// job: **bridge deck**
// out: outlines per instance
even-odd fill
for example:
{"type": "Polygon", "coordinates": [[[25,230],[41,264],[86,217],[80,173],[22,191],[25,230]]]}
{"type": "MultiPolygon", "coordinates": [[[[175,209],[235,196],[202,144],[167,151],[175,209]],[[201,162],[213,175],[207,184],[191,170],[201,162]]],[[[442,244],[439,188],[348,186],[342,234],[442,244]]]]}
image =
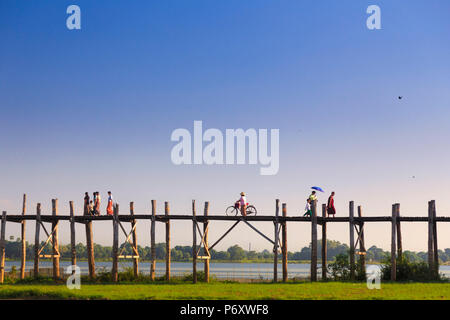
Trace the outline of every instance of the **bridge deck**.
{"type": "MultiPolygon", "coordinates": [[[[310,222],[311,218],[307,217],[297,216],[278,217],[266,215],[246,216],[245,221],[274,221],[278,220],[280,222],[310,222]]],[[[210,215],[206,217],[202,215],[199,215],[194,218],[199,222],[202,222],[206,220],[213,221],[237,221],[244,218],[240,216],[210,215]]],[[[354,217],[354,222],[391,222],[392,218],[391,216],[367,216],[363,217],[354,217]]],[[[104,221],[113,220],[112,216],[103,215],[101,216],[75,216],[75,221],[82,223],[89,221],[104,221]]],[[[193,220],[193,215],[171,215],[167,216],[163,215],[156,215],[155,220],[162,222],[169,220],[193,220]]],[[[129,222],[134,219],[139,220],[151,220],[153,215],[147,214],[135,214],[134,216],[128,215],[119,215],[119,220],[122,221],[129,222]]],[[[41,215],[41,221],[48,222],[70,220],[70,215],[60,215],[56,216],[50,215],[41,215]]],[[[7,221],[14,222],[20,222],[23,220],[36,220],[36,215],[7,215],[7,221]]],[[[349,222],[349,217],[329,217],[325,218],[318,216],[316,221],[320,224],[323,222],[349,222]]],[[[397,218],[397,221],[412,222],[428,222],[428,217],[408,216],[402,216],[397,218]]],[[[442,216],[434,218],[436,222],[450,222],[450,217],[442,216]]]]}

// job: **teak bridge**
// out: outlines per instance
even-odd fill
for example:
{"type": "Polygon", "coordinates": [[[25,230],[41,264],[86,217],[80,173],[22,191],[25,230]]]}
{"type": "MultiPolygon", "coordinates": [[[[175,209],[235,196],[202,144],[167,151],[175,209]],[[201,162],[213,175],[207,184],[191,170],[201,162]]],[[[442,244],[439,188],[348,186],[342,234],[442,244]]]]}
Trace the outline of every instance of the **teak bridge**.
{"type": "Polygon", "coordinates": [[[322,204],[322,216],[317,215],[317,201],[313,201],[311,205],[312,217],[287,216],[287,203],[282,203],[280,212],[280,200],[275,201],[275,215],[239,216],[209,215],[209,202],[205,202],[203,215],[197,215],[195,201],[192,201],[192,215],[171,215],[168,202],[164,202],[164,214],[156,214],[156,200],[151,201],[151,214],[134,214],[134,202],[130,202],[129,215],[119,215],[119,204],[114,204],[114,215],[94,216],[88,215],[85,207],[83,215],[75,216],[73,201],[69,201],[70,215],[58,215],[58,199],[52,199],[52,215],[41,214],[41,204],[37,204],[36,215],[26,215],[26,195],[24,195],[21,215],[8,215],[4,210],[1,217],[0,262],[0,283],[4,282],[5,248],[5,233],[7,221],[21,224],[21,235],[22,249],[20,275],[23,280],[25,273],[26,250],[25,233],[26,221],[35,220],[34,271],[35,278],[39,276],[39,258],[49,258],[53,260],[53,276],[55,280],[60,279],[60,257],[58,241],[58,225],[60,221],[69,221],[71,233],[71,265],[76,265],[75,223],[85,224],[89,272],[90,279],[96,278],[92,223],[96,221],[112,220],[113,229],[112,266],[112,280],[118,282],[118,259],[133,259],[134,276],[139,275],[139,254],[137,248],[137,236],[136,229],[138,220],[151,220],[151,263],[150,272],[151,280],[155,279],[156,254],[155,247],[155,222],[165,223],[166,263],[165,279],[170,281],[171,273],[170,220],[192,220],[193,250],[193,282],[197,283],[197,260],[204,261],[205,282],[209,282],[209,271],[210,251],[241,222],[247,225],[273,245],[274,261],[274,272],[273,281],[278,282],[278,255],[281,254],[283,283],[288,280],[287,222],[305,222],[311,224],[311,264],[310,277],[311,281],[317,281],[318,247],[318,224],[322,230],[322,279],[327,279],[327,224],[337,222],[349,223],[350,261],[350,277],[355,280],[356,268],[355,257],[359,256],[361,268],[365,268],[365,259],[364,224],[368,222],[391,222],[391,280],[396,281],[396,262],[402,255],[401,222],[428,222],[428,262],[430,271],[437,274],[439,266],[437,236],[437,222],[450,222],[450,217],[437,217],[435,201],[428,201],[428,217],[412,217],[400,216],[400,204],[393,204],[391,216],[362,217],[362,206],[357,206],[357,216],[355,216],[355,208],[353,200],[349,202],[349,217],[326,217],[326,205],[322,204]],[[234,221],[233,225],[210,246],[208,234],[210,221],[234,221]],[[256,221],[272,222],[274,226],[273,238],[267,236],[250,223],[256,221]],[[119,253],[119,227],[126,237],[125,243],[131,244],[133,255],[123,255],[124,247],[119,253]],[[48,243],[52,244],[52,254],[41,254],[48,243]],[[42,247],[40,241],[41,228],[45,233],[47,239],[42,247]],[[124,223],[131,223],[130,232],[126,231],[124,223]],[[50,233],[43,223],[51,223],[50,233]],[[355,243],[355,230],[357,237],[355,243]]]}

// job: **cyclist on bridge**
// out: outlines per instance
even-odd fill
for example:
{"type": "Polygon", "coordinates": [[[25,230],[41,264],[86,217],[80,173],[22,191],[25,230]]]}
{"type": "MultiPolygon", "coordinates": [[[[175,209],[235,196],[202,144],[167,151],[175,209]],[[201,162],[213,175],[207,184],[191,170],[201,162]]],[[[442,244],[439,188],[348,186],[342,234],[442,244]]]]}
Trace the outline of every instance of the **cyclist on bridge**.
{"type": "Polygon", "coordinates": [[[247,202],[246,197],[244,192],[241,192],[240,195],[241,196],[239,200],[236,202],[240,204],[239,205],[241,212],[242,215],[244,216],[248,215],[246,214],[247,202]]]}

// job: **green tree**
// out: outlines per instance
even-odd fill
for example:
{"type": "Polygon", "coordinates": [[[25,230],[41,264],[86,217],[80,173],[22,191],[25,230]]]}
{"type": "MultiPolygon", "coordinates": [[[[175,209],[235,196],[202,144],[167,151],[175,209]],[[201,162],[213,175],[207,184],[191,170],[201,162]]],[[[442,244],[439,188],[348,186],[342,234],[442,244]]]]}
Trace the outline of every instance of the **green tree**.
{"type": "Polygon", "coordinates": [[[234,245],[234,246],[229,247],[227,251],[229,253],[230,257],[231,260],[235,260],[235,261],[244,259],[246,255],[245,256],[245,251],[239,246],[238,245],[234,245]]]}

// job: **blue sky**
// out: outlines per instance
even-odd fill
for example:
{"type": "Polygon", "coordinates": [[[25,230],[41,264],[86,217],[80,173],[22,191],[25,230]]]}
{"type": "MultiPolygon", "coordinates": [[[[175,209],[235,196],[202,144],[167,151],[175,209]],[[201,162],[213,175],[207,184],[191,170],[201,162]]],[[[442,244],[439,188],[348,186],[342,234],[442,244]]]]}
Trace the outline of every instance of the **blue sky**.
{"type": "MultiPolygon", "coordinates": [[[[402,215],[427,215],[427,200],[437,200],[438,215],[450,215],[449,139],[450,97],[449,1],[59,1],[5,1],[0,2],[0,182],[0,209],[13,213],[19,212],[22,193],[28,193],[30,213],[39,201],[48,210],[51,198],[59,198],[62,213],[68,213],[68,200],[74,200],[80,209],[84,191],[112,191],[124,211],[129,201],[135,201],[137,212],[149,212],[151,199],[156,199],[161,210],[163,201],[170,201],[173,214],[189,213],[191,200],[211,201],[211,212],[218,215],[244,191],[262,214],[273,214],[275,197],[287,202],[289,215],[300,215],[311,185],[321,185],[327,192],[336,191],[338,215],[348,215],[348,200],[364,207],[364,215],[389,215],[392,203],[401,202],[402,215]],[[280,129],[280,170],[276,176],[259,176],[259,166],[174,166],[170,160],[171,134],[176,127],[192,130],[194,120],[202,120],[205,128],[255,128],[280,129]],[[81,7],[82,30],[66,29],[66,7],[75,3],[81,7]],[[375,3],[381,7],[382,30],[366,29],[366,7],[375,3]]],[[[421,250],[426,249],[426,225],[405,225],[403,234],[406,249],[421,250]]],[[[225,241],[223,247],[236,243],[258,249],[269,248],[269,244],[242,226],[225,241]]],[[[367,244],[389,248],[389,225],[375,224],[366,230],[367,244]]],[[[295,250],[309,243],[309,224],[291,224],[289,231],[290,250],[295,250]]],[[[175,223],[174,244],[188,244],[191,240],[190,223],[175,223]]],[[[111,244],[111,225],[103,223],[95,230],[95,242],[111,244]]],[[[332,239],[348,242],[348,225],[338,224],[329,230],[332,239]]],[[[439,246],[450,247],[449,226],[439,225],[439,246]]],[[[219,237],[228,225],[218,222],[211,227],[211,238],[219,237]]],[[[141,245],[149,245],[147,225],[142,222],[141,245]]],[[[18,236],[18,226],[8,225],[8,234],[18,236]]],[[[62,241],[68,242],[67,227],[61,226],[62,241]]],[[[273,233],[271,224],[259,224],[267,234],[273,233]]],[[[84,235],[80,227],[77,238],[83,242],[84,235]]],[[[163,232],[160,228],[158,237],[163,240],[163,232]]],[[[326,201],[326,193],[319,201],[326,201]]]]}

